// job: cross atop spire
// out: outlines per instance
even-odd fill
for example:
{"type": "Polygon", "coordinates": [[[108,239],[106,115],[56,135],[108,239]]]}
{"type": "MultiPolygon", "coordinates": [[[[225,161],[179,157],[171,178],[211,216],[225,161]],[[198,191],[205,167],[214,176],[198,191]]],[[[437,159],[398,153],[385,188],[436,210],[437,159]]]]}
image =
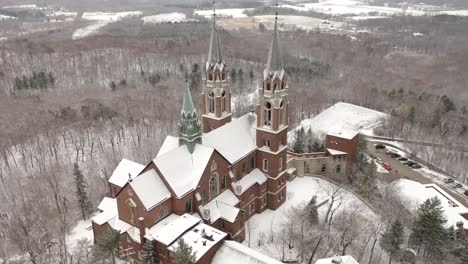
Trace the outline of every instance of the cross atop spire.
{"type": "Polygon", "coordinates": [[[274,29],[272,42],[270,47],[267,65],[267,72],[281,71],[282,69],[282,64],[280,50],[279,42],[278,23],[278,13],[276,10],[276,13],[274,25],[274,29]]]}
{"type": "Polygon", "coordinates": [[[216,16],[215,1],[213,1],[213,13],[212,30],[211,34],[209,51],[208,55],[207,66],[208,68],[209,64],[214,65],[223,62],[223,57],[220,40],[219,38],[218,31],[216,27],[216,16]]]}

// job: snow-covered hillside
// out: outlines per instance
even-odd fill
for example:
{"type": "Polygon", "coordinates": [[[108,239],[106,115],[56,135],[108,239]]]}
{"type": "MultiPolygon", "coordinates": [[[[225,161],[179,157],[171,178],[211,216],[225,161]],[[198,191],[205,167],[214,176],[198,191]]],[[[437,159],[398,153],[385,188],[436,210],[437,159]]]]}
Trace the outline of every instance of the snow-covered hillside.
{"type": "Polygon", "coordinates": [[[113,22],[121,20],[128,17],[137,16],[141,15],[143,13],[140,11],[133,11],[129,12],[120,12],[116,13],[98,12],[84,12],[81,18],[85,20],[97,21],[96,23],[80,29],[76,30],[73,34],[72,39],[75,40],[84,38],[90,36],[94,35],[103,27],[113,22]]]}
{"type": "Polygon", "coordinates": [[[183,22],[188,21],[185,14],[177,12],[174,12],[170,13],[166,13],[149,16],[143,17],[142,20],[146,23],[156,23],[154,24],[162,23],[166,23],[171,22],[169,23],[183,22]]]}
{"type": "MultiPolygon", "coordinates": [[[[232,8],[230,9],[217,9],[216,11],[216,15],[222,17],[227,17],[238,18],[247,17],[247,15],[243,12],[248,11],[253,9],[245,8],[232,8]]],[[[202,16],[206,18],[210,18],[213,14],[213,10],[196,10],[193,12],[197,15],[202,16]]]]}
{"type": "MultiPolygon", "coordinates": [[[[387,114],[370,109],[347,103],[340,102],[325,110],[323,112],[311,119],[303,120],[296,130],[302,127],[307,131],[310,127],[317,136],[322,137],[329,132],[342,132],[352,130],[356,130],[366,134],[372,133],[373,129],[380,126],[388,116],[387,114]]],[[[292,141],[295,133],[289,133],[289,140],[292,141]]]]}

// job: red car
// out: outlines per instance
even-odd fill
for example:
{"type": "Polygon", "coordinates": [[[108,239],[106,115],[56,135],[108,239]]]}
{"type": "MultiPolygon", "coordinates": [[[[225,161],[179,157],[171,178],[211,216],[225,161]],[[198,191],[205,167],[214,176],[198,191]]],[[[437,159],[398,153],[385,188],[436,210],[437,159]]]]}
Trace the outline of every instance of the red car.
{"type": "Polygon", "coordinates": [[[392,169],[391,165],[386,162],[385,163],[384,161],[383,166],[386,170],[391,171],[392,169]]]}
{"type": "Polygon", "coordinates": [[[468,195],[468,190],[465,190],[464,193],[467,197],[468,195]]]}

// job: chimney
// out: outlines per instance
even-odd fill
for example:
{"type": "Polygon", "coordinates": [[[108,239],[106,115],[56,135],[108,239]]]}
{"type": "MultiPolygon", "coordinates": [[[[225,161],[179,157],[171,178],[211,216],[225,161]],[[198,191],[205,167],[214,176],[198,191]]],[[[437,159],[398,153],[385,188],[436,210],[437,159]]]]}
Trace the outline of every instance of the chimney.
{"type": "Polygon", "coordinates": [[[143,221],[144,221],[144,217],[139,217],[138,220],[139,220],[139,224],[140,240],[141,244],[144,244],[144,241],[145,229],[143,221]]]}
{"type": "Polygon", "coordinates": [[[127,181],[132,182],[132,178],[131,173],[128,174],[129,180],[127,181]]]}

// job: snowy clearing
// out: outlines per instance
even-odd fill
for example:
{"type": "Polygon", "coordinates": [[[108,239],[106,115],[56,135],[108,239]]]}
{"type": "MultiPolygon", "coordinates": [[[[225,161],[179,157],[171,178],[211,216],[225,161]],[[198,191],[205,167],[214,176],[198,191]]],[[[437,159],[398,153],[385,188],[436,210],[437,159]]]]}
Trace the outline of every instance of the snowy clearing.
{"type": "Polygon", "coordinates": [[[395,187],[399,192],[402,203],[407,209],[414,213],[415,213],[419,205],[429,198],[437,197],[441,200],[447,222],[446,226],[448,227],[452,226],[456,227],[457,222],[462,222],[466,227],[468,224],[468,220],[461,216],[460,214],[468,213],[468,209],[447,193],[438,186],[434,184],[428,184],[424,185],[417,182],[405,179],[401,179],[395,182],[395,187]]]}
{"type": "MultiPolygon", "coordinates": [[[[269,234],[280,232],[283,223],[287,222],[290,217],[288,213],[292,208],[304,206],[309,202],[313,195],[317,195],[317,203],[320,203],[329,198],[326,192],[333,188],[333,184],[320,178],[311,177],[295,178],[292,182],[287,182],[287,199],[283,205],[275,211],[267,209],[263,213],[252,216],[246,225],[246,228],[250,228],[250,234],[251,248],[271,257],[276,259],[280,259],[277,242],[268,243],[267,238],[269,234]],[[263,241],[264,245],[258,246],[258,241],[263,241]]],[[[368,224],[374,223],[378,217],[369,207],[353,194],[343,189],[343,203],[336,213],[345,210],[350,211],[355,209],[359,209],[359,214],[368,220],[368,224]]],[[[323,221],[327,208],[328,204],[319,208],[319,213],[320,221],[323,221]]],[[[248,238],[242,244],[248,245],[248,238]]]]}
{"type": "MultiPolygon", "coordinates": [[[[247,17],[247,15],[243,12],[253,10],[252,8],[232,8],[230,9],[217,9],[216,12],[217,17],[227,17],[238,18],[247,17]]],[[[195,9],[194,14],[205,17],[206,18],[211,18],[213,14],[213,10],[196,10],[195,9]]]]}
{"type": "Polygon", "coordinates": [[[97,12],[87,12],[83,13],[82,18],[83,19],[87,20],[100,21],[117,21],[127,17],[135,16],[139,16],[143,13],[140,11],[131,11],[129,12],[119,12],[115,13],[97,12]]]}
{"type": "Polygon", "coordinates": [[[16,17],[4,15],[0,15],[0,21],[10,20],[14,19],[18,19],[16,17]]]}
{"type": "Polygon", "coordinates": [[[72,252],[76,252],[78,248],[77,247],[79,243],[80,239],[81,240],[87,239],[91,244],[94,239],[94,236],[92,228],[91,220],[80,220],[75,226],[66,237],[66,243],[68,251],[72,253],[72,252]]]}
{"type": "Polygon", "coordinates": [[[73,33],[72,38],[74,40],[83,39],[83,38],[97,34],[98,30],[103,27],[112,22],[110,21],[100,21],[96,23],[83,28],[78,29],[73,33]]]}
{"type": "MultiPolygon", "coordinates": [[[[299,126],[295,130],[300,129],[302,126],[306,131],[310,128],[318,137],[324,137],[327,133],[335,131],[336,132],[342,132],[350,130],[356,130],[366,134],[372,134],[372,130],[377,127],[379,127],[388,116],[387,114],[370,109],[347,103],[340,102],[328,108],[318,115],[311,119],[303,120],[299,126]]],[[[292,142],[294,138],[294,133],[289,133],[289,140],[292,142]]]]}
{"type": "Polygon", "coordinates": [[[171,22],[169,23],[183,22],[188,21],[185,14],[177,12],[173,12],[171,13],[167,13],[149,16],[143,17],[142,20],[146,23],[153,23],[157,24],[162,23],[166,23],[171,22]]]}
{"type": "Polygon", "coordinates": [[[14,5],[4,6],[0,9],[25,9],[38,10],[42,10],[46,8],[40,7],[39,7],[35,4],[29,4],[27,5],[14,5]]]}

